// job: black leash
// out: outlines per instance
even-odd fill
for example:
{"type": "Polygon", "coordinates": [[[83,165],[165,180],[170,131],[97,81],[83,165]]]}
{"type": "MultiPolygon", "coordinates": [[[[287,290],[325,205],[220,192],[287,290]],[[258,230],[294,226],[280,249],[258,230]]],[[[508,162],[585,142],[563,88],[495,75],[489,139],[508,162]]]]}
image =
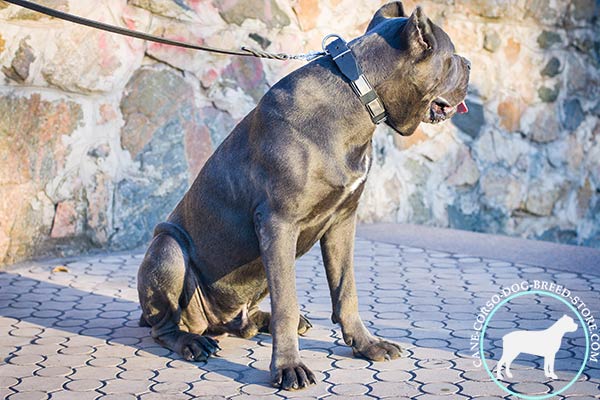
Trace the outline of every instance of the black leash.
{"type": "Polygon", "coordinates": [[[324,52],[313,52],[305,54],[291,55],[283,53],[272,53],[247,47],[241,47],[241,51],[224,49],[207,46],[201,46],[168,39],[103,23],[67,13],[25,0],[5,0],[6,2],[56,18],[93,28],[109,32],[149,41],[175,46],[197,50],[211,52],[219,54],[241,56],[252,56],[262,58],[280,60],[287,60],[296,59],[308,61],[325,54],[324,52]]]}

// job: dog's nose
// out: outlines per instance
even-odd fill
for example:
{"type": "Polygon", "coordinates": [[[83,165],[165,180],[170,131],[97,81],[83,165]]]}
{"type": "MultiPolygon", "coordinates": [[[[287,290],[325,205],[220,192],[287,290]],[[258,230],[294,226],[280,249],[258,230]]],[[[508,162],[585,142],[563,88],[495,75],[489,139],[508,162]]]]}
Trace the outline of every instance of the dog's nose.
{"type": "Polygon", "coordinates": [[[464,58],[462,58],[466,66],[470,71],[471,69],[471,61],[463,57],[464,58]]]}

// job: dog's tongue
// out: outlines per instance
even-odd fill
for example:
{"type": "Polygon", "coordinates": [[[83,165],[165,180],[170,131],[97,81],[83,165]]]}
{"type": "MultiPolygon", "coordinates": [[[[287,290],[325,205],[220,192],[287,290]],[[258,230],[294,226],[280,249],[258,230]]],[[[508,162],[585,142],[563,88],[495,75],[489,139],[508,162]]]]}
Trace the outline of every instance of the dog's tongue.
{"type": "Polygon", "coordinates": [[[465,102],[463,100],[457,107],[457,113],[461,114],[466,113],[468,112],[468,108],[465,102]]]}

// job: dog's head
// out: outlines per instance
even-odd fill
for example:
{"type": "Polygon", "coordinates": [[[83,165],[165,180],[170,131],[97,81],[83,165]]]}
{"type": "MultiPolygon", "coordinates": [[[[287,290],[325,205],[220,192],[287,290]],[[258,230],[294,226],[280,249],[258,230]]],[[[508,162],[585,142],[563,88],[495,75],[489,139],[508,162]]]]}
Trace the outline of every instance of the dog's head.
{"type": "Polygon", "coordinates": [[[570,316],[564,315],[559,319],[559,320],[565,332],[574,332],[577,330],[578,326],[575,322],[570,316]]]}
{"type": "Polygon", "coordinates": [[[387,124],[402,135],[407,136],[413,134],[420,122],[437,123],[450,118],[456,113],[466,112],[465,98],[469,79],[470,61],[456,54],[454,45],[448,35],[428,18],[420,7],[416,8],[410,16],[405,15],[401,2],[393,2],[385,5],[378,10],[368,26],[366,34],[355,41],[354,51],[359,54],[361,66],[382,100],[388,114],[387,124]]]}

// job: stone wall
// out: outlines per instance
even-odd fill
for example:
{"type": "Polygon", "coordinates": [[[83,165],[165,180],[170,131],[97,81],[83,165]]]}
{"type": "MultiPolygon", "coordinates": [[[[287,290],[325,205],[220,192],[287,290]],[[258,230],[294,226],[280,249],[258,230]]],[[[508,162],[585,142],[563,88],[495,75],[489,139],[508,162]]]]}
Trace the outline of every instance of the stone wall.
{"type": "MultiPolygon", "coordinates": [[[[0,265],[46,254],[67,254],[93,248],[128,249],[143,245],[149,240],[153,225],[168,214],[216,146],[274,82],[303,63],[270,61],[213,55],[126,38],[51,19],[0,1],[0,208],[0,265]]],[[[362,221],[399,221],[509,234],[600,247],[600,103],[599,99],[600,31],[597,18],[600,7],[594,0],[469,0],[461,1],[421,1],[428,15],[450,33],[459,52],[474,62],[468,114],[440,126],[422,126],[412,138],[402,138],[381,127],[375,135],[375,161],[359,213],[362,221]]],[[[318,49],[323,35],[335,32],[350,38],[361,34],[381,2],[345,0],[110,0],[99,1],[37,0],[49,6],[98,20],[189,42],[231,48],[241,45],[295,53],[318,49]]],[[[412,11],[414,1],[404,3],[412,11]]]]}

